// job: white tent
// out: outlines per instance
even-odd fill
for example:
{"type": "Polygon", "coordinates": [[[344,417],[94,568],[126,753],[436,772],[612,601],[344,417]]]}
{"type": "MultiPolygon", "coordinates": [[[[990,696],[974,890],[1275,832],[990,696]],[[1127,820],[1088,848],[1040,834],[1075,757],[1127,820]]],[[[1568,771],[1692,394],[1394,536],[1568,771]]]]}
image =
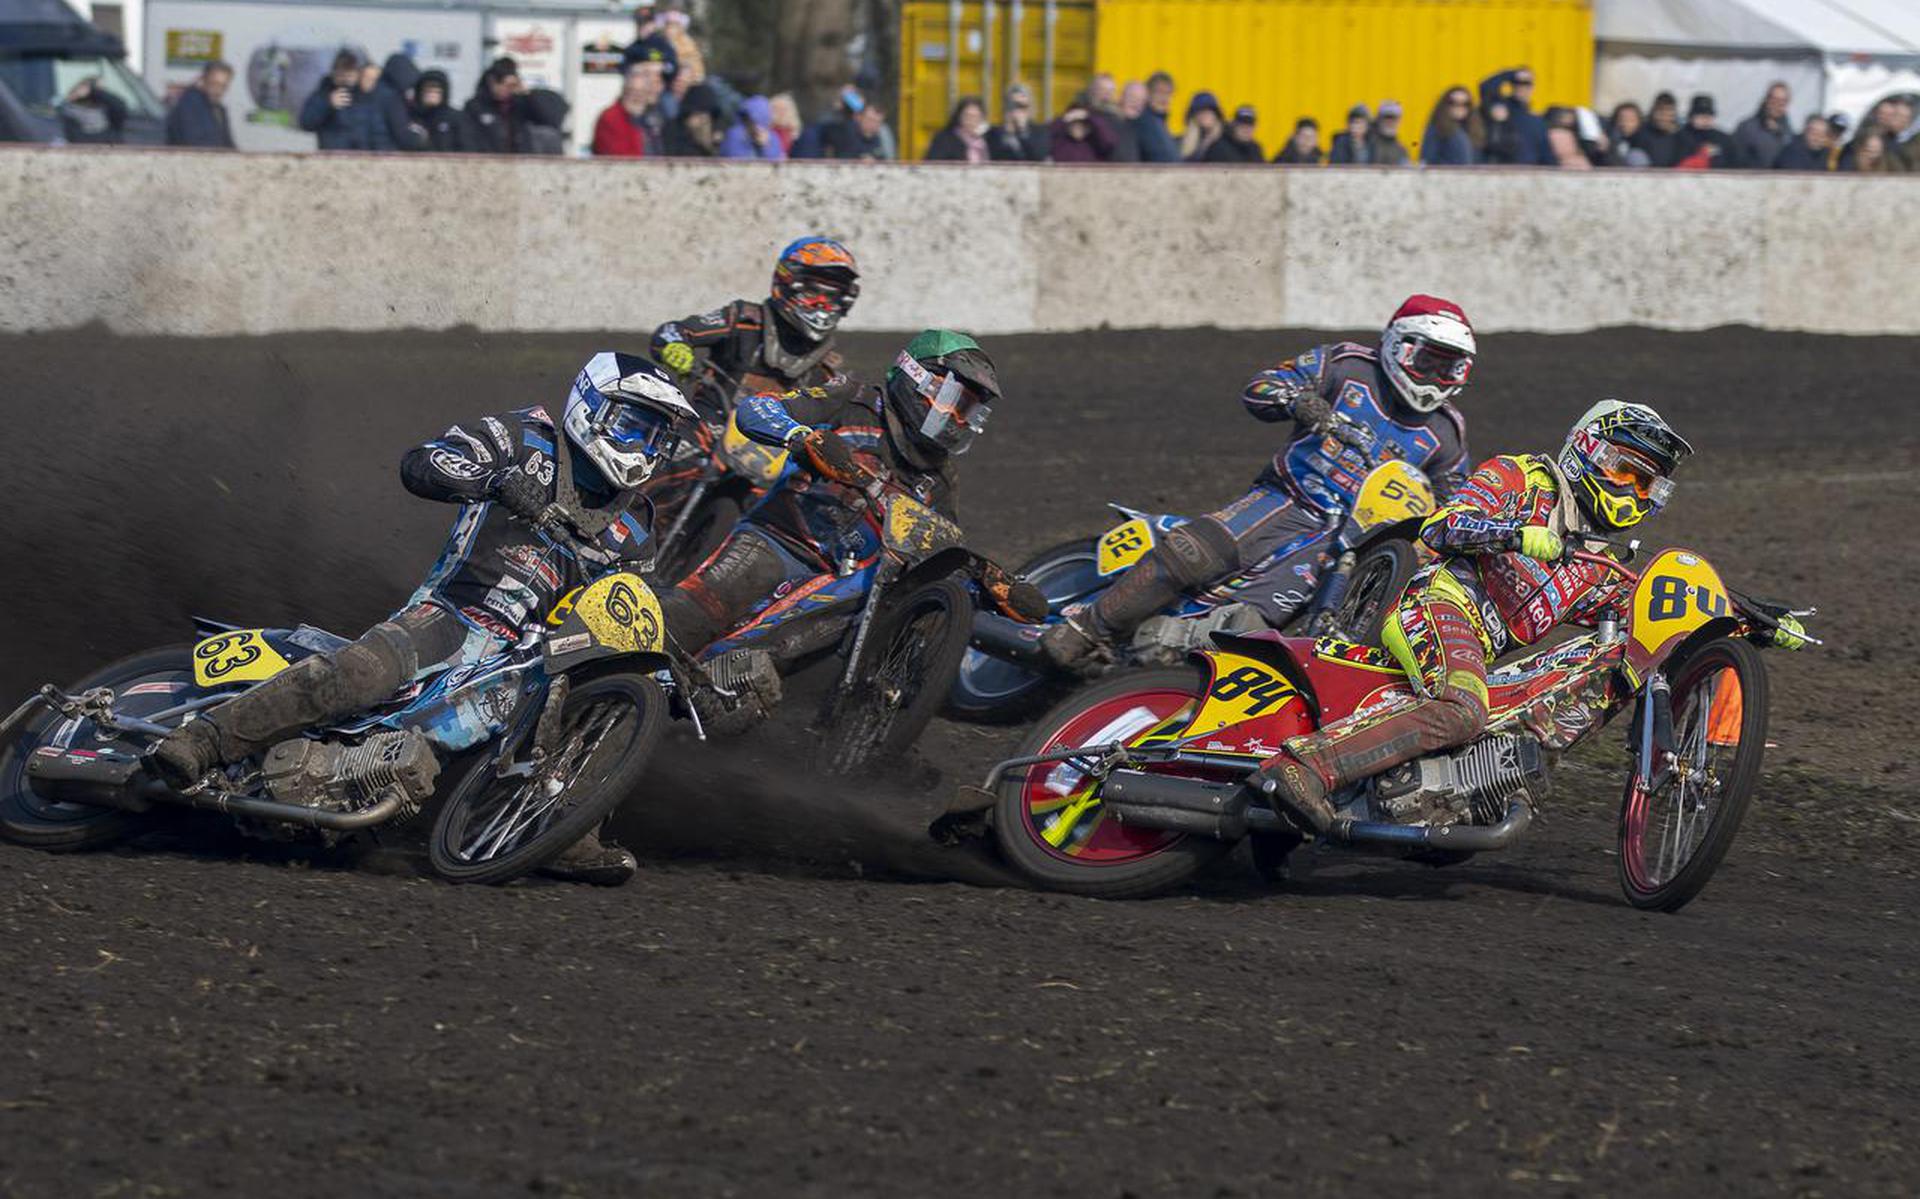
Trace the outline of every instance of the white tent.
{"type": "Polygon", "coordinates": [[[1596,104],[1603,112],[1628,99],[1646,105],[1658,91],[1672,91],[1684,110],[1692,93],[1714,94],[1724,128],[1755,112],[1770,82],[1784,80],[1794,91],[1790,111],[1796,127],[1810,112],[1843,112],[1856,123],[1872,103],[1888,93],[1920,91],[1920,0],[1594,0],[1594,29],[1597,46],[1596,104]]]}

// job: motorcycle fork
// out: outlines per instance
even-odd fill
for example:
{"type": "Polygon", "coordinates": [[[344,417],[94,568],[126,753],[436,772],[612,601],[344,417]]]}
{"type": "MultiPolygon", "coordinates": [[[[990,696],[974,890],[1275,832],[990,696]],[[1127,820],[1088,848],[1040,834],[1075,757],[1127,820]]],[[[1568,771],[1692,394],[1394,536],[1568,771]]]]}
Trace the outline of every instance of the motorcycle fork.
{"type": "Polygon", "coordinates": [[[666,554],[674,547],[690,520],[693,513],[712,486],[715,476],[711,471],[703,474],[681,506],[673,522],[660,540],[656,553],[656,557],[666,554]]]}
{"type": "Polygon", "coordinates": [[[873,622],[879,609],[880,602],[896,573],[890,560],[885,560],[876,570],[858,621],[855,626],[846,664],[837,690],[840,698],[850,694],[857,681],[860,659],[873,622]]]}

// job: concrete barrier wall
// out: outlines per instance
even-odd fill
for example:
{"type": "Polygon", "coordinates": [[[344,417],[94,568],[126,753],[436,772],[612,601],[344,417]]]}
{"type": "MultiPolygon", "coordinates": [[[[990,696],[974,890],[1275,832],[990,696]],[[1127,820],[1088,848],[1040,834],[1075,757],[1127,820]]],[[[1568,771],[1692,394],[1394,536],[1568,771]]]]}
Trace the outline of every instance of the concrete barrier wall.
{"type": "Polygon", "coordinates": [[[1568,331],[1628,323],[1683,330],[1731,323],[1830,332],[1920,332],[1910,284],[1920,263],[1920,226],[1909,215],[1920,188],[1911,179],[1692,173],[1091,168],[630,163],[459,157],[302,156],[0,148],[0,331],[38,331],[101,322],[119,332],[197,335],[472,325],[484,330],[637,329],[765,287],[771,253],[796,234],[821,230],[851,243],[866,275],[853,327],[904,330],[938,322],[986,333],[1118,327],[1370,326],[1411,290],[1456,297],[1483,329],[1568,331]]]}

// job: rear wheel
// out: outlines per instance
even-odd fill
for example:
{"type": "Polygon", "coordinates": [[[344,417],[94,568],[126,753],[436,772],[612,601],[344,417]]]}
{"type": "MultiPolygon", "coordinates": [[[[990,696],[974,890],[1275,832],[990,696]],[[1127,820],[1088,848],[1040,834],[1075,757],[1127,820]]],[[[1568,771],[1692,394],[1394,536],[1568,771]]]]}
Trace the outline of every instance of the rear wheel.
{"type": "Polygon", "coordinates": [[[1637,775],[1629,780],[1619,823],[1619,877],[1627,899],[1638,908],[1672,912],[1699,895],[1730,848],[1757,784],[1765,740],[1768,702],[1767,675],[1758,650],[1743,640],[1723,639],[1707,643],[1680,665],[1671,682],[1675,763],[1645,784],[1637,775]]]}
{"type": "MultiPolygon", "coordinates": [[[[0,749],[0,836],[19,844],[55,851],[73,851],[105,846],[143,832],[154,824],[154,815],[43,799],[30,790],[25,772],[28,755],[41,746],[83,749],[113,745],[125,751],[144,752],[150,740],[142,736],[116,737],[105,735],[90,721],[47,711],[15,732],[0,749]]],[[[131,716],[147,716],[202,694],[194,682],[190,645],[150,650],[111,664],[66,689],[76,695],[94,687],[109,687],[116,693],[115,710],[131,716]]]]}
{"type": "Polygon", "coordinates": [[[913,588],[896,600],[883,600],[887,608],[872,622],[852,691],[830,707],[817,764],[827,773],[848,774],[905,755],[937,711],[967,648],[973,612],[973,597],[959,578],[951,575],[913,588]]]}
{"type": "Polygon", "coordinates": [[[1418,568],[1417,555],[1411,542],[1392,538],[1369,547],[1357,561],[1345,596],[1335,616],[1335,628],[1347,639],[1367,645],[1379,645],[1380,632],[1418,568]]]}
{"type": "Polygon", "coordinates": [[[655,679],[628,673],[575,679],[563,708],[559,747],[548,763],[529,777],[495,778],[492,754],[477,755],[442,807],[429,839],[429,858],[436,872],[453,882],[491,884],[508,882],[551,861],[602,822],[637,786],[668,719],[666,697],[655,679]]]}
{"type": "MultiPolygon", "coordinates": [[[[1042,888],[1107,899],[1141,898],[1180,883],[1232,849],[1229,842],[1127,826],[1108,818],[1082,764],[1070,760],[1014,769],[1001,782],[994,811],[995,838],[1004,856],[1016,869],[1042,888]]],[[[1120,741],[1131,744],[1174,721],[1187,719],[1202,696],[1205,680],[1198,665],[1126,672],[1079,691],[1040,719],[1012,756],[1028,757],[1077,746],[1091,746],[1120,741]]]]}
{"type": "MultiPolygon", "coordinates": [[[[1056,678],[969,647],[965,653],[947,700],[948,713],[960,719],[985,722],[1009,722],[1027,714],[1044,700],[1056,678]]],[[[1079,538],[1052,547],[1032,557],[1014,572],[1035,585],[1045,595],[1054,614],[1100,587],[1095,539],[1079,538]]]]}

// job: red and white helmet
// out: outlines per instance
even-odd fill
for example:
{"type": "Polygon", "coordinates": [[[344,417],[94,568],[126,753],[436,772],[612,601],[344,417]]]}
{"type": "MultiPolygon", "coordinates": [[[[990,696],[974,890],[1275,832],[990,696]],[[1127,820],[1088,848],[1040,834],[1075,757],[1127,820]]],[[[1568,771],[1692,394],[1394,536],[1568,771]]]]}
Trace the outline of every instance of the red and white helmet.
{"type": "Polygon", "coordinates": [[[1476,351],[1475,337],[1465,314],[1455,303],[1436,297],[1417,293],[1406,300],[1396,311],[1382,334],[1380,362],[1401,398],[1416,411],[1431,412],[1460,395],[1469,380],[1476,351]]]}

